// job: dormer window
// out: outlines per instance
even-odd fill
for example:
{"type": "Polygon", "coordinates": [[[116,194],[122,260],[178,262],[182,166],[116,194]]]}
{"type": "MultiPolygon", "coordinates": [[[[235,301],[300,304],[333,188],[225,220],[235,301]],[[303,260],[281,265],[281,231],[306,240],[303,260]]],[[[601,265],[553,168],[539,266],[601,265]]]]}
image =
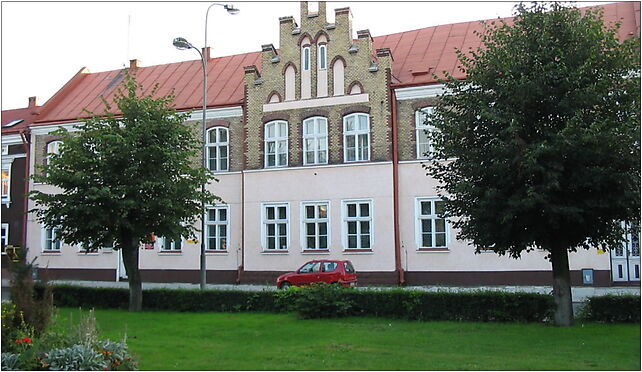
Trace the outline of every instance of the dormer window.
{"type": "Polygon", "coordinates": [[[302,49],[302,70],[305,71],[309,71],[310,69],[310,46],[304,46],[302,49]]]}
{"type": "Polygon", "coordinates": [[[321,70],[326,70],[327,68],[327,46],[326,44],[322,44],[318,46],[318,69],[321,70]]]}

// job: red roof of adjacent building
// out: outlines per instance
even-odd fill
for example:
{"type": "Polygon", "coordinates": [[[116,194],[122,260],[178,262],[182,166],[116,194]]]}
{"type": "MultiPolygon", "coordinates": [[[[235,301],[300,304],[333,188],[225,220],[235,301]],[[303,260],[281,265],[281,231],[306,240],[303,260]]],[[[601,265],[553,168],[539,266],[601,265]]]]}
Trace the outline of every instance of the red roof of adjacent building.
{"type": "MultiPolygon", "coordinates": [[[[483,30],[480,21],[474,21],[429,27],[416,30],[375,37],[374,48],[390,48],[393,58],[393,86],[400,87],[436,83],[433,74],[447,71],[458,79],[465,77],[459,69],[455,49],[466,50],[479,47],[481,42],[474,32],[483,30]]],[[[92,73],[83,68],[45,104],[35,123],[42,124],[73,121],[90,116],[86,111],[101,113],[104,109],[101,97],[111,103],[124,74],[122,70],[92,73]]],[[[145,67],[135,67],[138,81],[148,92],[158,83],[157,95],[162,96],[174,91],[175,105],[178,110],[183,110],[202,107],[202,73],[200,60],[145,67]]],[[[244,66],[255,65],[260,67],[260,51],[244,54],[208,59],[208,107],[221,107],[239,105],[244,101],[244,66]]],[[[621,40],[640,34],[640,2],[619,2],[600,6],[604,11],[604,19],[607,24],[621,22],[619,34],[621,40]]],[[[508,23],[513,18],[505,18],[508,23]]]]}
{"type": "Polygon", "coordinates": [[[37,113],[41,110],[42,106],[38,106],[36,102],[36,97],[30,97],[28,107],[24,108],[7,110],[3,110],[1,116],[1,135],[18,134],[22,129],[26,128],[33,123],[37,113]],[[11,125],[8,127],[5,125],[11,125]]]}

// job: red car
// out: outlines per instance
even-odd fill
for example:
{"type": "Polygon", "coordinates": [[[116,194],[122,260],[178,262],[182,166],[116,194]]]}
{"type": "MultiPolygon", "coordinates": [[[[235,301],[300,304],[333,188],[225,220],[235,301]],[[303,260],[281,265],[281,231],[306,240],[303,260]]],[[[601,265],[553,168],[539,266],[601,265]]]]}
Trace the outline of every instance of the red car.
{"type": "Polygon", "coordinates": [[[306,263],[295,272],[286,273],[278,277],[276,284],[278,289],[286,289],[291,286],[300,286],[309,285],[313,283],[319,283],[340,284],[347,287],[352,287],[356,286],[357,280],[356,272],[351,262],[346,260],[315,260],[306,263]]]}

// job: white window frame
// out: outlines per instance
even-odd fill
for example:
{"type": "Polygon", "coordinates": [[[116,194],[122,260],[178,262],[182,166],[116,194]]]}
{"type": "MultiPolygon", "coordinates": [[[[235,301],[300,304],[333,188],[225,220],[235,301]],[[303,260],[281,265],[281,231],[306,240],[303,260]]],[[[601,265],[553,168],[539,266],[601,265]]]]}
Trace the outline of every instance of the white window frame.
{"type": "Polygon", "coordinates": [[[9,151],[8,153],[9,145],[2,145],[1,150],[1,155],[8,155],[9,151]]]}
{"type": "Polygon", "coordinates": [[[224,172],[229,170],[229,129],[222,126],[216,126],[211,128],[207,129],[206,134],[207,141],[206,146],[206,168],[212,172],[224,172]],[[215,132],[215,142],[210,142],[210,133],[215,132]],[[216,151],[216,156],[212,159],[209,152],[214,148],[216,151]],[[225,132],[225,141],[220,141],[221,133],[225,132]],[[221,156],[223,146],[225,149],[225,158],[221,156]],[[221,162],[224,158],[225,162],[225,167],[221,166],[221,162]],[[212,169],[211,164],[212,160],[214,160],[214,169],[212,169]]]}
{"type": "Polygon", "coordinates": [[[286,253],[289,251],[290,243],[290,209],[289,203],[261,203],[261,242],[263,253],[286,253]],[[275,225],[274,231],[275,249],[268,249],[268,225],[273,224],[275,225]],[[286,232],[285,236],[286,246],[285,248],[278,248],[279,239],[283,237],[280,233],[278,226],[280,224],[286,224],[286,232]],[[285,218],[279,218],[278,211],[278,207],[285,207],[286,214],[285,218]],[[269,219],[268,217],[267,208],[271,208],[269,207],[275,208],[274,213],[274,219],[269,219]]]}
{"type": "Polygon", "coordinates": [[[318,116],[308,118],[303,121],[303,126],[302,130],[303,134],[303,161],[304,165],[323,164],[327,164],[329,155],[328,148],[328,121],[326,117],[318,116]],[[310,162],[309,163],[307,155],[309,151],[313,153],[314,161],[310,162]],[[321,151],[325,151],[325,161],[319,161],[321,151]],[[312,133],[307,133],[306,128],[308,125],[312,125],[312,133]],[[308,147],[308,141],[313,142],[313,148],[311,151],[308,147]],[[320,144],[324,144],[323,149],[322,147],[320,144]],[[319,130],[323,127],[323,131],[319,130]]]}
{"type": "Polygon", "coordinates": [[[7,162],[3,162],[1,168],[2,172],[1,187],[2,187],[1,202],[4,204],[9,204],[11,199],[11,173],[13,161],[9,161],[7,162]],[[6,179],[4,176],[6,171],[6,179]],[[4,187],[6,183],[6,188],[4,187]]]}
{"type": "Polygon", "coordinates": [[[288,145],[288,122],[281,120],[269,121],[264,126],[264,146],[265,158],[264,162],[266,168],[280,167],[284,167],[288,165],[288,145]],[[271,155],[268,151],[270,143],[274,143],[274,165],[269,165],[269,156],[271,155]],[[274,126],[274,136],[269,138],[269,128],[274,126]],[[280,133],[280,124],[284,124],[285,134],[280,133]],[[279,144],[284,143],[284,152],[279,152],[279,144]],[[280,155],[284,155],[285,160],[283,164],[279,161],[280,155]]]}
{"type": "Polygon", "coordinates": [[[42,251],[48,253],[61,253],[61,250],[63,243],[57,236],[58,228],[48,228],[43,225],[42,232],[42,251]],[[51,240],[51,249],[47,249],[47,241],[51,240]],[[52,236],[49,240],[49,231],[51,231],[52,236]],[[57,248],[54,247],[57,245],[57,248]]]}
{"type": "Polygon", "coordinates": [[[228,252],[228,248],[230,247],[230,209],[228,205],[215,205],[206,207],[206,212],[203,218],[205,218],[205,226],[206,230],[205,237],[205,248],[207,252],[217,253],[228,252]],[[216,240],[216,247],[210,247],[210,235],[209,233],[212,226],[215,233],[212,237],[216,240]],[[214,210],[215,216],[214,220],[209,219],[209,211],[214,210]],[[220,211],[225,209],[225,220],[220,219],[220,211]],[[221,235],[220,226],[225,226],[225,236],[221,235]],[[223,237],[225,241],[223,245],[222,241],[223,237]]]}
{"type": "Polygon", "coordinates": [[[351,199],[349,200],[342,200],[342,242],[344,251],[372,251],[375,243],[374,222],[374,204],[373,199],[351,199]],[[348,205],[355,204],[358,206],[356,208],[358,215],[360,210],[359,204],[369,204],[369,217],[364,217],[360,216],[352,217],[348,217],[348,205]],[[357,248],[349,247],[348,226],[349,222],[357,222],[357,248]],[[361,224],[359,223],[364,221],[369,221],[369,247],[362,247],[360,238],[361,234],[361,224]]]}
{"type": "Polygon", "coordinates": [[[427,142],[420,142],[420,140],[425,133],[425,131],[431,132],[436,130],[434,126],[425,123],[426,116],[432,114],[434,107],[425,107],[420,109],[415,112],[415,129],[416,139],[416,155],[417,159],[428,159],[431,157],[424,155],[423,147],[427,147],[429,153],[430,152],[434,151],[433,145],[429,138],[428,138],[427,142]]]}
{"type": "Polygon", "coordinates": [[[1,251],[1,254],[6,254],[5,249],[8,244],[9,246],[9,224],[7,223],[3,223],[2,222],[1,227],[3,233],[1,237],[2,241],[2,243],[1,241],[3,247],[1,251]]]}
{"type": "Polygon", "coordinates": [[[182,252],[183,240],[182,238],[176,239],[178,240],[173,239],[171,240],[170,245],[170,249],[166,249],[165,244],[168,240],[168,238],[164,237],[159,237],[158,239],[160,244],[159,245],[159,253],[180,253],[182,252]],[[180,243],[178,248],[176,248],[176,242],[180,243]]]}
{"type": "Polygon", "coordinates": [[[311,69],[311,50],[309,45],[307,45],[302,47],[301,52],[301,63],[302,71],[310,71],[311,69]]]}
{"type": "Polygon", "coordinates": [[[443,202],[443,200],[438,197],[419,197],[415,199],[415,237],[417,248],[417,250],[424,251],[440,251],[449,250],[450,242],[450,225],[448,220],[439,216],[436,212],[436,202],[443,202]],[[422,237],[423,233],[422,224],[422,220],[430,220],[431,226],[431,246],[424,246],[422,237]],[[436,229],[436,221],[443,218],[444,222],[444,246],[436,246],[436,234],[438,233],[436,229]],[[422,202],[431,202],[431,214],[422,215],[421,206],[422,202]]]}
{"type": "Polygon", "coordinates": [[[343,121],[343,126],[344,134],[343,138],[344,156],[344,162],[352,162],[369,161],[371,149],[370,140],[370,115],[365,113],[355,113],[344,116],[343,121]],[[348,159],[348,137],[354,137],[355,151],[355,157],[352,161],[348,159]],[[359,129],[359,118],[364,117],[366,118],[367,129],[359,129]],[[367,148],[364,155],[362,147],[359,142],[363,135],[366,135],[366,141],[365,145],[367,148]],[[349,118],[354,120],[354,128],[351,130],[347,130],[349,118]]]}
{"type": "Polygon", "coordinates": [[[301,223],[300,234],[301,247],[303,252],[326,252],[330,250],[331,242],[331,218],[330,201],[306,201],[301,203],[300,216],[301,223]],[[315,233],[314,235],[316,248],[309,248],[307,242],[307,223],[315,223],[315,233]],[[326,248],[319,248],[320,244],[319,223],[326,223],[326,248]],[[318,213],[318,206],[326,205],[326,218],[316,216],[318,213]],[[306,207],[314,207],[315,213],[315,217],[307,218],[306,207]]]}
{"type": "Polygon", "coordinates": [[[327,48],[327,44],[319,44],[318,47],[318,70],[327,70],[328,61],[327,48]]]}
{"type": "Polygon", "coordinates": [[[52,153],[53,154],[59,154],[62,141],[58,140],[55,140],[48,143],[47,142],[46,149],[46,154],[45,161],[48,166],[52,153]]]}

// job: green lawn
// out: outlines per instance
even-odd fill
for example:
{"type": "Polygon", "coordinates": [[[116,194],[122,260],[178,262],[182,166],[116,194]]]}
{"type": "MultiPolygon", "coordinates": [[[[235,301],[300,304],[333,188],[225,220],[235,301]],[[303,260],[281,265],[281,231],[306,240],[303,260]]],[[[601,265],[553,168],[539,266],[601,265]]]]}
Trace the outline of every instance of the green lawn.
{"type": "MultiPolygon", "coordinates": [[[[96,316],[102,338],[121,339],[126,332],[130,348],[137,357],[143,370],[526,370],[640,370],[640,324],[608,325],[592,323],[566,328],[535,324],[447,322],[419,322],[373,318],[346,318],[335,320],[300,320],[293,314],[223,313],[181,313],[153,312],[131,313],[113,310],[96,310],[96,316]]],[[[69,317],[78,321],[78,309],[62,308],[58,324],[64,324],[69,317]]]]}

